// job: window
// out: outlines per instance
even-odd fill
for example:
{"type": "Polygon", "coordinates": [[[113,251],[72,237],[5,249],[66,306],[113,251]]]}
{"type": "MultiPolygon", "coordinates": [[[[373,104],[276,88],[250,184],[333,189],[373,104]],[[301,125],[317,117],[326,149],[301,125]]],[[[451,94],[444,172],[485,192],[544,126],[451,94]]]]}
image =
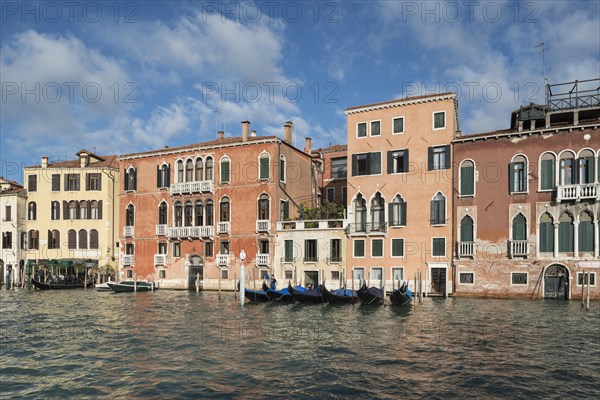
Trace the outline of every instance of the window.
{"type": "Polygon", "coordinates": [[[445,111],[440,111],[442,112],[434,112],[433,115],[433,129],[441,129],[445,128],[445,111]]]}
{"type": "Polygon", "coordinates": [[[408,167],[409,159],[409,149],[404,149],[402,150],[387,151],[387,170],[388,174],[399,173],[404,173],[409,172],[409,165],[408,167]]]}
{"type": "Polygon", "coordinates": [[[339,281],[340,279],[340,271],[331,271],[330,275],[330,279],[333,281],[339,281]]]}
{"type": "Polygon", "coordinates": [[[330,260],[328,261],[336,263],[343,261],[342,260],[341,239],[331,239],[330,242],[330,260]]]}
{"type": "Polygon", "coordinates": [[[353,255],[354,258],[364,258],[365,256],[365,240],[361,239],[357,240],[354,240],[353,255]]]}
{"type": "Polygon", "coordinates": [[[580,184],[586,184],[593,183],[595,179],[594,167],[595,163],[594,156],[593,152],[589,150],[585,150],[580,153],[576,162],[577,169],[576,173],[578,182],[580,184]]]}
{"type": "Polygon", "coordinates": [[[367,137],[367,124],[365,123],[358,123],[357,125],[357,129],[356,134],[357,138],[367,137]]]}
{"type": "Polygon", "coordinates": [[[262,153],[259,157],[259,180],[269,180],[270,173],[269,168],[270,158],[268,154],[266,153],[262,153]]]}
{"type": "Polygon", "coordinates": [[[51,220],[59,220],[60,218],[60,203],[57,201],[52,201],[51,204],[51,220]]]}
{"type": "Polygon", "coordinates": [[[540,190],[553,190],[555,187],[555,156],[551,153],[544,153],[541,158],[540,163],[539,178],[540,186],[540,190]]]}
{"type": "Polygon", "coordinates": [[[577,284],[578,286],[587,285],[588,283],[588,276],[589,278],[589,285],[592,286],[596,286],[596,273],[594,272],[588,272],[584,274],[583,272],[578,272],[577,275],[577,284]]]}
{"type": "Polygon", "coordinates": [[[226,268],[222,268],[221,270],[220,268],[221,279],[229,279],[228,276],[229,276],[228,274],[229,270],[226,268]]]}
{"type": "Polygon", "coordinates": [[[383,257],[383,239],[373,239],[371,242],[371,257],[375,257],[378,258],[383,257]]]}
{"type": "Polygon", "coordinates": [[[99,249],[99,237],[98,232],[96,229],[92,229],[91,231],[90,229],[90,239],[89,248],[92,249],[99,249]]]}
{"type": "Polygon", "coordinates": [[[159,206],[158,217],[158,224],[161,225],[167,225],[168,223],[168,207],[166,203],[165,202],[161,202],[159,206]]]}
{"type": "Polygon", "coordinates": [[[574,154],[570,152],[563,152],[560,157],[560,184],[565,185],[576,184],[575,175],[575,161],[574,154]]]}
{"type": "Polygon", "coordinates": [[[579,221],[578,233],[579,245],[579,251],[593,253],[594,251],[594,227],[592,215],[588,211],[584,211],[580,214],[579,221]]]}
{"type": "Polygon", "coordinates": [[[230,246],[230,245],[229,241],[221,241],[219,244],[219,254],[229,254],[230,246]]]}
{"type": "Polygon", "coordinates": [[[85,229],[81,229],[78,233],[79,242],[78,247],[80,249],[86,249],[88,248],[87,237],[87,232],[85,229]]]}
{"type": "Polygon", "coordinates": [[[269,198],[267,194],[263,194],[259,197],[258,204],[258,220],[269,220],[270,218],[269,207],[269,198]]]}
{"type": "Polygon", "coordinates": [[[289,270],[285,270],[287,271],[284,271],[284,279],[290,281],[293,279],[293,271],[289,270]]]}
{"type": "Polygon", "coordinates": [[[166,270],[161,269],[160,271],[159,269],[159,279],[166,279],[166,270]]]}
{"type": "Polygon", "coordinates": [[[125,225],[128,226],[134,226],[135,224],[135,210],[133,204],[129,204],[126,209],[126,221],[125,225]]]}
{"type": "Polygon", "coordinates": [[[326,201],[329,202],[334,202],[335,200],[335,188],[333,187],[328,187],[330,188],[326,188],[326,201]]]}
{"type": "Polygon", "coordinates": [[[60,238],[59,231],[55,230],[48,230],[48,249],[58,249],[60,245],[60,238]]]}
{"type": "Polygon", "coordinates": [[[434,197],[431,202],[430,207],[430,225],[442,225],[446,224],[446,199],[444,195],[439,191],[434,197]]]}
{"type": "Polygon", "coordinates": [[[214,178],[214,173],[213,160],[210,156],[206,158],[205,169],[205,180],[208,181],[212,181],[214,178]]]}
{"type": "Polygon", "coordinates": [[[379,192],[378,191],[371,202],[371,231],[384,231],[385,225],[385,201],[379,192]]]}
{"type": "Polygon", "coordinates": [[[279,171],[279,178],[281,182],[286,182],[286,161],[284,155],[280,156],[279,171]]]}
{"type": "Polygon", "coordinates": [[[133,276],[133,270],[129,269],[126,270],[126,275],[128,279],[131,279],[133,276]]]}
{"type": "MultiPolygon", "coordinates": [[[[185,178],[186,182],[190,182],[194,181],[194,162],[190,159],[189,158],[186,162],[185,173],[185,178]]],[[[198,168],[198,163],[200,162],[201,164],[201,160],[196,160],[196,168],[198,168]]]]}
{"type": "Polygon", "coordinates": [[[60,191],[60,174],[52,174],[51,190],[54,192],[56,192],[60,191]]]}
{"type": "Polygon", "coordinates": [[[524,272],[512,272],[511,275],[511,284],[514,285],[527,285],[528,283],[528,273],[524,272]]]}
{"type": "Polygon", "coordinates": [[[392,279],[394,282],[398,282],[398,286],[400,286],[400,284],[399,282],[404,280],[404,268],[402,267],[393,267],[392,270],[392,279]]]}
{"type": "Polygon", "coordinates": [[[71,229],[72,230],[69,230],[67,235],[68,243],[68,249],[76,249],[77,247],[77,234],[75,230],[71,229]]]}
{"type": "Polygon", "coordinates": [[[263,239],[262,239],[258,241],[258,248],[259,254],[269,254],[270,252],[269,244],[269,240],[263,239]]]}
{"type": "Polygon", "coordinates": [[[204,224],[204,205],[198,199],[195,204],[195,226],[203,226],[204,224]]]}
{"type": "Polygon", "coordinates": [[[37,250],[39,246],[39,232],[36,230],[30,230],[29,233],[29,238],[28,249],[35,249],[37,250]]]}
{"type": "Polygon", "coordinates": [[[559,252],[565,253],[574,251],[574,230],[573,219],[569,213],[563,212],[559,219],[559,252]]]}
{"type": "Polygon", "coordinates": [[[212,201],[208,200],[206,204],[206,226],[213,226],[214,224],[214,205],[212,201]]]}
{"type": "Polygon", "coordinates": [[[435,170],[446,169],[450,168],[450,145],[445,145],[443,146],[436,146],[428,148],[428,170],[435,170]]]}
{"type": "Polygon", "coordinates": [[[94,200],[90,202],[90,218],[93,219],[102,219],[102,200],[98,201],[94,200]]]}
{"type": "Polygon", "coordinates": [[[12,232],[3,232],[2,235],[2,249],[11,249],[12,247],[12,232]]]}
{"type": "Polygon", "coordinates": [[[88,214],[88,202],[86,201],[80,201],[79,204],[79,209],[80,213],[79,218],[82,219],[89,219],[88,214]]]}
{"type": "Polygon", "coordinates": [[[404,200],[400,194],[397,194],[392,201],[388,206],[389,208],[388,212],[389,222],[390,226],[406,226],[407,204],[404,200]]]}
{"type": "Polygon", "coordinates": [[[191,180],[193,175],[193,181],[203,181],[204,179],[204,163],[203,158],[199,157],[195,159],[195,163],[193,162],[189,164],[189,168],[186,163],[186,175],[189,175],[191,180]],[[187,172],[188,168],[193,170],[193,172],[187,172]]]}
{"type": "Polygon", "coordinates": [[[183,160],[178,160],[176,164],[177,182],[184,182],[184,164],[183,160]]]}
{"type": "Polygon", "coordinates": [[[28,239],[28,233],[26,232],[22,232],[21,235],[21,239],[20,248],[24,250],[27,249],[28,239]]]}
{"type": "Polygon", "coordinates": [[[80,174],[65,174],[64,177],[65,182],[64,183],[64,189],[67,191],[79,191],[80,189],[80,174]]]}
{"type": "Polygon", "coordinates": [[[473,285],[474,283],[474,273],[472,272],[459,272],[459,283],[463,285],[473,285]]]}
{"type": "Polygon", "coordinates": [[[347,177],[347,160],[345,156],[340,158],[335,158],[331,159],[331,179],[343,179],[347,177]]]}
{"type": "Polygon", "coordinates": [[[67,207],[68,215],[68,219],[72,220],[80,218],[79,217],[79,203],[73,200],[68,202],[67,207]]]}
{"type": "Polygon", "coordinates": [[[87,173],[86,176],[86,190],[89,191],[100,191],[101,189],[101,182],[102,174],[100,173],[87,173]]]}
{"type": "Polygon", "coordinates": [[[304,262],[317,262],[318,260],[318,253],[317,240],[311,239],[307,239],[309,240],[305,240],[305,253],[304,262]]]}
{"type": "Polygon", "coordinates": [[[345,208],[347,201],[347,187],[345,186],[343,187],[342,188],[342,203],[344,206],[345,208]]]}
{"type": "Polygon", "coordinates": [[[461,163],[460,172],[460,196],[473,196],[475,187],[475,169],[473,161],[469,160],[466,160],[461,163]]]}
{"type": "Polygon", "coordinates": [[[371,269],[372,277],[372,278],[375,282],[380,281],[378,282],[383,282],[383,268],[377,267],[371,269]]]}
{"type": "Polygon", "coordinates": [[[205,257],[213,257],[214,255],[214,243],[212,242],[207,242],[206,241],[204,251],[205,249],[205,257]]]}
{"type": "Polygon", "coordinates": [[[125,254],[129,255],[133,255],[134,253],[134,244],[132,243],[126,243],[125,248],[125,254]]]}
{"type": "Polygon", "coordinates": [[[124,190],[127,191],[135,191],[137,187],[136,170],[134,167],[131,167],[125,171],[124,182],[124,190]]]}
{"type": "Polygon", "coordinates": [[[36,220],[37,218],[37,207],[35,202],[29,202],[28,205],[28,220],[36,220]]]}
{"type": "Polygon", "coordinates": [[[28,175],[28,189],[26,189],[30,192],[34,192],[37,191],[37,176],[35,175],[28,175]]]}
{"type": "Polygon", "coordinates": [[[184,226],[192,226],[193,222],[193,215],[194,207],[191,201],[187,201],[185,204],[184,209],[184,226]]]}
{"type": "Polygon", "coordinates": [[[352,176],[376,175],[381,173],[381,152],[374,152],[372,153],[368,153],[356,154],[352,155],[352,176]]]}
{"type": "Polygon", "coordinates": [[[391,256],[394,257],[404,257],[404,239],[398,238],[392,238],[391,241],[391,256]]]}
{"type": "Polygon", "coordinates": [[[363,281],[365,277],[364,270],[364,268],[360,267],[358,267],[353,269],[353,279],[361,281],[363,281]]]}
{"type": "Polygon", "coordinates": [[[521,193],[527,191],[527,164],[526,160],[524,156],[519,155],[515,157],[509,165],[509,189],[510,193],[521,193]]]}
{"type": "Polygon", "coordinates": [[[512,240],[517,241],[522,241],[527,239],[527,223],[526,219],[523,214],[519,213],[513,218],[512,227],[512,240]]]}
{"type": "Polygon", "coordinates": [[[221,183],[229,183],[230,181],[230,160],[227,158],[223,158],[220,162],[220,179],[221,183]]]}
{"type": "Polygon", "coordinates": [[[293,240],[285,240],[284,243],[284,262],[292,262],[294,261],[293,252],[293,240]]]}
{"type": "Polygon", "coordinates": [[[172,249],[173,257],[181,257],[181,243],[179,242],[173,242],[172,249]]]}
{"type": "Polygon", "coordinates": [[[181,203],[178,200],[174,205],[174,221],[175,227],[181,227],[182,225],[183,215],[183,211],[181,203]]]}
{"type": "Polygon", "coordinates": [[[398,117],[393,119],[393,134],[397,134],[404,133],[404,117],[398,117]]]}
{"type": "Polygon", "coordinates": [[[432,254],[433,257],[445,257],[446,253],[445,250],[445,238],[432,238],[432,245],[433,249],[432,254]]]}
{"type": "Polygon", "coordinates": [[[280,220],[283,221],[288,220],[289,218],[289,201],[285,200],[281,200],[280,203],[280,220]]]}
{"type": "Polygon", "coordinates": [[[170,165],[166,164],[161,164],[163,165],[157,166],[157,188],[168,188],[170,185],[170,165]]]}
{"type": "Polygon", "coordinates": [[[359,192],[354,202],[355,212],[355,230],[361,232],[366,232],[366,201],[359,192]]]}
{"type": "Polygon", "coordinates": [[[539,251],[542,253],[554,253],[554,227],[553,218],[548,213],[544,213],[540,218],[540,222],[539,243],[539,251]]]}
{"type": "Polygon", "coordinates": [[[230,213],[230,203],[229,198],[225,197],[220,201],[219,207],[220,208],[219,213],[219,221],[222,222],[226,222],[230,221],[231,216],[230,213]]]}
{"type": "Polygon", "coordinates": [[[370,123],[371,127],[371,133],[370,131],[371,136],[380,136],[381,134],[381,122],[379,121],[373,121],[370,123]]]}
{"type": "Polygon", "coordinates": [[[473,242],[474,238],[473,227],[473,220],[471,217],[467,215],[467,216],[463,217],[460,223],[460,242],[473,242]]]}
{"type": "Polygon", "coordinates": [[[5,214],[4,221],[12,221],[12,209],[11,205],[5,205],[5,214]]]}
{"type": "Polygon", "coordinates": [[[158,245],[158,253],[156,254],[160,254],[164,255],[167,254],[167,242],[159,242],[158,245]]]}

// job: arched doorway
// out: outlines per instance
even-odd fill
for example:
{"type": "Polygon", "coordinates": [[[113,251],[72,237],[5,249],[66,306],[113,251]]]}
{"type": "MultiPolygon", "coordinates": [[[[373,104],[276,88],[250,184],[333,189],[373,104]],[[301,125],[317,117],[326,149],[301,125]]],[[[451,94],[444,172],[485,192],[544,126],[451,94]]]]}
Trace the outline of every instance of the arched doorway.
{"type": "Polygon", "coordinates": [[[196,279],[198,278],[201,283],[203,279],[203,270],[204,262],[201,256],[196,255],[192,255],[189,259],[188,290],[195,290],[196,286],[196,279]]]}
{"type": "Polygon", "coordinates": [[[552,264],[545,269],[544,276],[544,299],[562,299],[567,300],[569,297],[569,272],[565,266],[558,264],[552,264]]]}

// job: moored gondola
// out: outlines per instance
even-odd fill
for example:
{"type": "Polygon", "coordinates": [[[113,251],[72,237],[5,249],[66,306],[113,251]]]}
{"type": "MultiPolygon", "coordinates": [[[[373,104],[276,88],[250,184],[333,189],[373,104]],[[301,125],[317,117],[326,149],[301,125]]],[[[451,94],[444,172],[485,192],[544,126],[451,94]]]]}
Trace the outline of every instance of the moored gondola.
{"type": "Polygon", "coordinates": [[[356,291],[349,290],[344,288],[337,289],[330,291],[326,288],[325,283],[323,283],[322,288],[322,294],[325,301],[331,304],[343,304],[354,303],[357,299],[356,291]]]}
{"type": "Polygon", "coordinates": [[[269,300],[266,293],[266,290],[268,290],[268,286],[263,281],[262,289],[260,290],[253,290],[245,288],[245,290],[244,294],[246,298],[252,302],[268,302],[269,300]]]}
{"type": "Polygon", "coordinates": [[[394,290],[390,296],[390,300],[393,305],[398,307],[409,306],[412,300],[412,294],[405,281],[399,288],[394,290]]]}
{"type": "Polygon", "coordinates": [[[381,288],[371,287],[367,288],[366,282],[364,282],[360,289],[357,291],[357,295],[361,303],[367,305],[384,305],[384,291],[383,287],[381,288]]]}
{"type": "Polygon", "coordinates": [[[319,286],[310,289],[298,286],[293,289],[292,295],[295,302],[316,304],[317,303],[323,303],[324,299],[322,294],[321,285],[317,285],[319,286]]]}
{"type": "MultiPolygon", "coordinates": [[[[86,287],[86,283],[83,282],[79,283],[46,283],[40,282],[33,278],[31,278],[31,282],[33,286],[40,290],[54,290],[77,289],[82,289],[86,287]]],[[[93,281],[91,280],[87,282],[87,288],[93,286],[93,281]]]]}
{"type": "MultiPolygon", "coordinates": [[[[265,291],[267,296],[270,301],[283,303],[284,302],[293,302],[293,296],[289,289],[290,285],[288,287],[278,290],[272,288],[268,288],[265,291]]],[[[263,288],[264,291],[264,285],[263,288]]]]}

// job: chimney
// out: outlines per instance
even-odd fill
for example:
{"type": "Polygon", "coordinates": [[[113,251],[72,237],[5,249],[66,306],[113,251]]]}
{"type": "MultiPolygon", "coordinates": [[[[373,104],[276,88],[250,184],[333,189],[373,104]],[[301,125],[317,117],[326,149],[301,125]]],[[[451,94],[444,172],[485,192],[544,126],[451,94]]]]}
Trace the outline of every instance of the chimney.
{"type": "Polygon", "coordinates": [[[224,131],[219,131],[217,132],[218,138],[218,140],[220,140],[224,139],[224,131]]]}
{"type": "Polygon", "coordinates": [[[246,142],[248,139],[249,133],[250,121],[243,121],[241,122],[242,126],[242,142],[246,142]]]}
{"type": "Polygon", "coordinates": [[[518,123],[518,132],[524,131],[523,130],[523,121],[519,120],[518,123]]]}
{"type": "Polygon", "coordinates": [[[41,156],[41,168],[47,168],[48,166],[48,158],[47,156],[43,156],[42,158],[41,156]]]}
{"type": "Polygon", "coordinates": [[[257,134],[256,130],[252,130],[250,134],[250,137],[256,137],[257,135],[257,134]]]}
{"type": "Polygon", "coordinates": [[[310,137],[306,137],[305,139],[305,143],[304,152],[308,154],[309,155],[311,155],[311,148],[312,140],[310,137]]]}
{"type": "Polygon", "coordinates": [[[290,121],[288,121],[283,124],[284,129],[284,141],[291,145],[292,145],[292,129],[293,123],[290,121]]]}
{"type": "Polygon", "coordinates": [[[80,157],[80,167],[82,168],[84,168],[89,164],[88,159],[89,161],[89,156],[85,153],[81,153],[79,157],[80,157]]]}
{"type": "Polygon", "coordinates": [[[535,119],[532,119],[530,122],[530,130],[535,130],[536,123],[535,119]]]}

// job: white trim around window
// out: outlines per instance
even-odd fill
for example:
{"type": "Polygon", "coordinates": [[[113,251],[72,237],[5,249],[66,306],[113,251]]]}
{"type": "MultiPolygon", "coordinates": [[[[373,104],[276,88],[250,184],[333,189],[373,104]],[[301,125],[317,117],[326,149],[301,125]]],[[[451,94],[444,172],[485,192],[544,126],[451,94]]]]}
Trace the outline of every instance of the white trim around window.
{"type": "Polygon", "coordinates": [[[405,120],[406,122],[405,116],[401,115],[403,116],[397,116],[392,118],[392,127],[391,132],[392,130],[392,135],[397,135],[404,134],[405,132],[405,120]],[[398,132],[395,132],[394,129],[394,123],[396,119],[402,119],[402,130],[398,132]]]}
{"type": "Polygon", "coordinates": [[[464,286],[474,286],[475,284],[475,272],[473,271],[460,271],[459,274],[458,284],[464,286]],[[461,275],[463,275],[463,274],[467,275],[468,274],[472,275],[472,282],[470,283],[462,283],[461,280],[461,275]]]}
{"type": "Polygon", "coordinates": [[[514,286],[525,287],[529,285],[529,279],[528,275],[529,273],[525,271],[512,271],[510,274],[510,286],[514,286]],[[513,275],[516,274],[525,274],[527,278],[527,282],[525,283],[513,283],[513,275]]]}
{"type": "Polygon", "coordinates": [[[439,130],[446,129],[447,125],[446,120],[446,111],[444,110],[440,110],[436,111],[433,111],[432,114],[432,130],[439,130]],[[444,117],[444,126],[439,128],[436,128],[435,125],[435,115],[440,113],[443,113],[444,117]]]}

